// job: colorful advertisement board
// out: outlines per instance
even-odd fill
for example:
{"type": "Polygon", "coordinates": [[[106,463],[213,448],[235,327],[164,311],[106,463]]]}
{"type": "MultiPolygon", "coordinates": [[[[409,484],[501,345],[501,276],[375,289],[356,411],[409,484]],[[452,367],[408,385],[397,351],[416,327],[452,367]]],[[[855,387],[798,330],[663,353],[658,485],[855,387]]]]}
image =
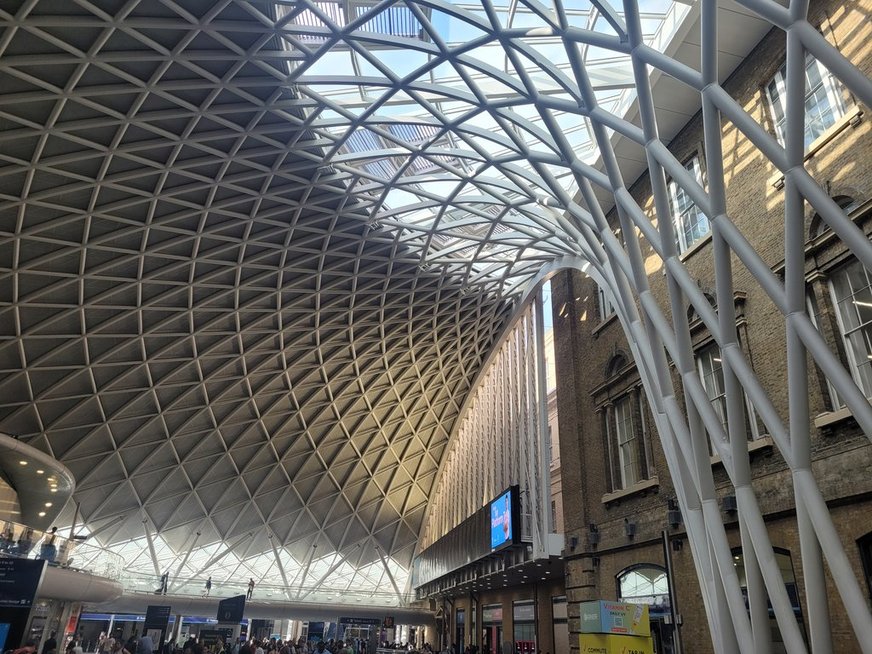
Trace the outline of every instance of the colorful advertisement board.
{"type": "Polygon", "coordinates": [[[519,526],[518,486],[513,486],[506,490],[490,503],[490,537],[491,549],[494,550],[519,542],[519,526]]]}
{"type": "Polygon", "coordinates": [[[581,633],[592,633],[631,635],[648,637],[651,635],[649,617],[648,606],[643,604],[631,604],[608,601],[598,600],[581,603],[581,633]]]}
{"type": "Polygon", "coordinates": [[[653,640],[649,637],[594,633],[588,634],[582,633],[580,637],[580,654],[655,654],[653,646],[653,640]]]}

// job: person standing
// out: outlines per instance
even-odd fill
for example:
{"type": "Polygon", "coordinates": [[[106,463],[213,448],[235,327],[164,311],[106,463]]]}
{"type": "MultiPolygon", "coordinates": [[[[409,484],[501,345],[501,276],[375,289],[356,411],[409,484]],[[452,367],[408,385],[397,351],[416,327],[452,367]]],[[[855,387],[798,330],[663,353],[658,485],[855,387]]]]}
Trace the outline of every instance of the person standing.
{"type": "Polygon", "coordinates": [[[247,600],[252,598],[253,591],[255,587],[255,581],[251,577],[248,584],[247,596],[247,600]]]}
{"type": "Polygon", "coordinates": [[[49,638],[45,641],[42,647],[42,654],[56,654],[57,648],[56,632],[52,631],[49,638]]]}
{"type": "Polygon", "coordinates": [[[212,580],[210,575],[205,583],[205,590],[204,595],[208,597],[210,594],[212,586],[212,580]]]}
{"type": "Polygon", "coordinates": [[[137,644],[136,650],[136,654],[154,654],[154,644],[152,639],[146,632],[139,640],[137,644]]]}

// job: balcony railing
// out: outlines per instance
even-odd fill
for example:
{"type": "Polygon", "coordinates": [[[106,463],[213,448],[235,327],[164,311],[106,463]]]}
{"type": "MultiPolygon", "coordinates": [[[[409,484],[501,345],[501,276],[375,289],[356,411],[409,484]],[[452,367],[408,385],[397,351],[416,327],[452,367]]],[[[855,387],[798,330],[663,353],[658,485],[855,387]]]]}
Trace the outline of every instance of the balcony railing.
{"type": "Polygon", "coordinates": [[[124,567],[124,559],[117,554],[100,547],[83,542],[79,539],[62,537],[59,532],[42,531],[10,521],[5,521],[0,536],[0,556],[15,557],[46,560],[50,565],[85,572],[119,581],[124,567]]]}
{"type": "MultiPolygon", "coordinates": [[[[414,599],[411,594],[399,596],[394,592],[348,588],[305,587],[263,583],[257,582],[252,595],[251,601],[324,603],[368,606],[407,607],[414,599]]],[[[127,592],[150,594],[159,594],[160,581],[158,576],[125,571],[120,579],[127,592]]],[[[207,576],[192,578],[171,578],[168,587],[167,594],[172,596],[207,597],[206,583],[207,576]]],[[[247,594],[248,586],[248,578],[236,580],[224,581],[213,579],[207,596],[215,598],[224,598],[247,594]]]]}

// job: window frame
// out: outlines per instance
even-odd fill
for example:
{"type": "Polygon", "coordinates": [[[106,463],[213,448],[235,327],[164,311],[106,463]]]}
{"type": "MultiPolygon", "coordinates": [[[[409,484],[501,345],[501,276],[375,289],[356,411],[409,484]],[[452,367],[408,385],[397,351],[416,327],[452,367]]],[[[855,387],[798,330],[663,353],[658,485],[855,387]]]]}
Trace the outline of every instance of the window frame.
{"type": "Polygon", "coordinates": [[[603,286],[597,284],[597,291],[599,315],[601,321],[604,321],[615,315],[616,311],[614,305],[603,286]]]}
{"type": "MultiPolygon", "coordinates": [[[[858,355],[855,349],[853,340],[850,336],[858,332],[864,332],[872,329],[872,320],[862,323],[850,330],[846,330],[841,303],[838,297],[834,282],[836,276],[842,274],[847,275],[847,270],[853,266],[858,266],[865,276],[870,285],[862,288],[872,287],[872,274],[855,257],[846,262],[830,271],[827,276],[827,286],[832,304],[838,328],[838,335],[842,342],[847,360],[847,366],[854,381],[867,398],[872,398],[872,373],[869,374],[869,380],[866,384],[860,370],[862,365],[872,366],[872,344],[865,353],[867,358],[865,362],[858,361],[858,355]]],[[[852,288],[850,299],[856,297],[856,290],[852,288]]],[[[846,301],[850,298],[846,296],[846,301]]]]}
{"type": "MultiPolygon", "coordinates": [[[[670,179],[668,185],[670,200],[671,219],[675,233],[677,247],[679,254],[683,254],[711,233],[711,224],[707,215],[692,201],[684,188],[677,184],[674,180],[670,179]],[[684,228],[693,211],[694,226],[700,224],[703,219],[707,227],[691,240],[688,240],[688,231],[684,228]],[[689,204],[683,213],[679,208],[685,198],[689,204]]],[[[697,152],[683,163],[683,167],[688,171],[703,188],[706,186],[699,155],[697,152]]],[[[697,231],[694,227],[690,228],[691,235],[697,231]]]]}
{"type": "MultiPolygon", "coordinates": [[[[807,86],[809,80],[808,71],[813,67],[821,82],[811,89],[805,88],[804,106],[807,106],[810,97],[814,96],[817,90],[822,88],[830,108],[829,117],[820,123],[829,122],[822,127],[819,133],[809,138],[809,113],[806,107],[804,121],[804,131],[805,151],[809,150],[811,145],[819,138],[843,116],[848,112],[838,81],[822,63],[807,52],[806,56],[805,77],[807,86]]],[[[786,62],[778,70],[769,82],[765,84],[764,91],[776,138],[781,145],[785,146],[785,138],[784,129],[786,120],[785,111],[786,85],[786,62]],[[775,98],[772,91],[774,85],[775,98]]]]}
{"type": "Polygon", "coordinates": [[[633,416],[633,399],[632,394],[627,394],[615,401],[613,408],[613,414],[615,441],[618,455],[618,470],[622,489],[626,489],[641,481],[639,470],[639,436],[636,432],[633,416]],[[623,417],[619,417],[619,406],[626,412],[623,417]],[[628,470],[632,472],[632,475],[628,474],[628,470]]]}
{"type": "MultiPolygon", "coordinates": [[[[726,398],[725,382],[720,348],[716,341],[711,340],[696,348],[694,352],[694,359],[701,383],[720,420],[725,433],[729,438],[729,429],[726,398]],[[712,367],[712,375],[716,376],[722,391],[713,398],[711,392],[705,381],[706,377],[703,367],[701,357],[709,354],[713,364],[717,363],[722,365],[716,368],[712,367]],[[715,400],[719,401],[718,405],[714,404],[715,400]]],[[[756,413],[751,402],[746,393],[743,392],[746,441],[752,442],[760,439],[762,435],[760,430],[756,413]]],[[[709,445],[711,454],[717,454],[711,441],[709,445]]]]}

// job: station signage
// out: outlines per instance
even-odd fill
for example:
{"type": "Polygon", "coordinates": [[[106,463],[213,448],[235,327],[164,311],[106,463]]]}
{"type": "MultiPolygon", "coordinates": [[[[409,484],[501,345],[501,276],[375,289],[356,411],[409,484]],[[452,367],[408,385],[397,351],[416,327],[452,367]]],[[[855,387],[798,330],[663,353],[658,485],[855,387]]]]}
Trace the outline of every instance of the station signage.
{"type": "Polygon", "coordinates": [[[355,617],[339,617],[339,625],[346,626],[357,626],[378,627],[382,626],[382,620],[377,618],[355,617]]]}
{"type": "Polygon", "coordinates": [[[43,576],[46,564],[45,560],[33,560],[13,558],[2,558],[0,562],[0,607],[31,608],[43,576]]]}
{"type": "Polygon", "coordinates": [[[244,614],[246,599],[246,595],[239,595],[219,601],[217,617],[219,623],[238,623],[242,621],[244,614]]]}
{"type": "Polygon", "coordinates": [[[144,623],[144,629],[158,629],[165,630],[168,624],[171,611],[171,606],[163,606],[149,605],[147,608],[144,623]]]}

